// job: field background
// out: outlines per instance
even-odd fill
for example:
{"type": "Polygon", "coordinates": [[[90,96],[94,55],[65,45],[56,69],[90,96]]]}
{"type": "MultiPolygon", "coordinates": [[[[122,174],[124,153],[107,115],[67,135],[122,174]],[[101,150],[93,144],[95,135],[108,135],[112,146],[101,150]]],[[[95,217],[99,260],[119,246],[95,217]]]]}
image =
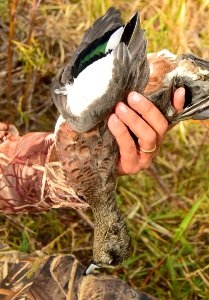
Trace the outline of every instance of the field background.
{"type": "MultiPolygon", "coordinates": [[[[159,155],[150,169],[133,176],[128,176],[120,178],[116,197],[119,205],[126,217],[132,240],[131,256],[120,268],[109,273],[119,276],[133,287],[149,293],[161,299],[209,299],[209,171],[209,123],[188,121],[180,124],[168,133],[159,155]]],[[[136,11],[140,9],[142,26],[146,29],[149,45],[149,52],[166,48],[175,53],[190,52],[209,60],[209,0],[163,0],[143,1],[117,0],[113,1],[79,0],[70,1],[60,0],[49,1],[27,0],[0,0],[0,121],[9,121],[15,124],[22,134],[31,131],[53,131],[57,113],[50,96],[50,86],[51,80],[61,66],[68,60],[85,31],[95,19],[104,13],[111,4],[121,10],[125,21],[136,11]]],[[[91,258],[93,230],[91,214],[87,212],[79,212],[61,209],[39,214],[11,216],[0,215],[0,240],[18,251],[31,252],[41,248],[50,253],[72,253],[86,265],[91,258]]]]}

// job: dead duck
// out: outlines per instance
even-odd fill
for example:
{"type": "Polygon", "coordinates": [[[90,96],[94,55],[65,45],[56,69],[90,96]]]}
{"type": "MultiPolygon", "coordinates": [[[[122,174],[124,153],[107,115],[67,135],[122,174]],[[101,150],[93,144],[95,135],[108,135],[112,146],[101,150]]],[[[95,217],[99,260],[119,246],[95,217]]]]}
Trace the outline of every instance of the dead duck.
{"type": "Polygon", "coordinates": [[[76,51],[71,61],[64,69],[58,80],[53,81],[53,95],[54,101],[61,115],[56,125],[55,136],[56,150],[69,185],[78,193],[79,197],[89,204],[94,215],[95,229],[94,234],[93,263],[87,273],[94,267],[115,267],[128,257],[130,245],[130,239],[124,219],[120,213],[114,198],[114,194],[117,183],[117,169],[118,147],[113,137],[107,127],[107,120],[118,100],[126,98],[129,91],[137,87],[142,92],[148,80],[149,72],[146,55],[146,47],[147,43],[144,32],[140,26],[139,14],[135,13],[128,23],[123,27],[119,11],[111,7],[104,16],[96,21],[86,33],[80,45],[76,51]]]}
{"type": "Polygon", "coordinates": [[[107,119],[118,101],[125,101],[129,92],[133,90],[144,93],[161,111],[170,123],[194,117],[199,118],[209,117],[209,81],[205,81],[209,73],[209,64],[202,60],[191,55],[176,56],[166,51],[150,56],[147,62],[146,51],[147,43],[144,32],[141,28],[139,14],[135,13],[128,23],[122,24],[119,11],[111,7],[105,15],[97,20],[85,34],[81,43],[75,52],[71,60],[63,70],[58,79],[53,82],[53,95],[54,101],[61,115],[56,125],[55,136],[56,150],[69,183],[82,199],[90,205],[94,215],[95,228],[93,258],[93,262],[87,271],[87,273],[96,267],[116,267],[128,256],[130,243],[130,239],[125,224],[124,219],[121,215],[114,200],[114,193],[117,182],[116,164],[118,155],[118,148],[114,139],[107,128],[107,119]],[[177,114],[171,104],[171,99],[175,90],[181,86],[186,88],[186,106],[181,114],[177,114]]]}

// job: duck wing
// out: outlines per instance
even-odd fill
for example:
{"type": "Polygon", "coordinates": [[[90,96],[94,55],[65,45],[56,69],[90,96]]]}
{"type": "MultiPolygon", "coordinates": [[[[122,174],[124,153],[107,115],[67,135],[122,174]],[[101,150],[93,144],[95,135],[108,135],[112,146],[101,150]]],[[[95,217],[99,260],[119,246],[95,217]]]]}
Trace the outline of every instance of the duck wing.
{"type": "Polygon", "coordinates": [[[86,32],[83,37],[80,44],[73,55],[70,61],[66,66],[63,71],[60,78],[61,83],[64,84],[68,83],[73,81],[72,74],[72,68],[74,64],[81,52],[88,48],[95,40],[98,40],[102,38],[105,34],[114,32],[116,29],[122,26],[122,21],[120,11],[112,7],[110,8],[109,8],[105,15],[97,19],[93,24],[86,32]]]}
{"type": "MultiPolygon", "coordinates": [[[[80,51],[83,46],[76,51],[73,59],[76,58],[73,65],[72,60],[64,69],[62,76],[61,81],[55,80],[52,87],[52,93],[55,104],[60,113],[75,131],[80,132],[87,132],[107,117],[113,110],[118,101],[125,101],[129,92],[135,89],[140,92],[142,92],[148,80],[149,69],[147,64],[146,53],[147,42],[145,36],[145,32],[141,28],[139,15],[137,12],[125,26],[121,28],[122,34],[121,38],[117,36],[117,41],[114,46],[109,52],[105,52],[103,56],[93,62],[95,50],[99,47],[96,40],[81,52],[80,51]],[[87,60],[88,65],[83,69],[82,66],[87,55],[92,55],[93,48],[93,56],[87,60]],[[68,84],[73,77],[74,83],[68,84]],[[79,73],[79,77],[75,76],[79,73]]],[[[119,13],[114,9],[110,9],[103,17],[96,21],[99,34],[103,32],[107,33],[111,32],[99,28],[102,23],[106,24],[106,30],[118,28],[119,22],[119,13]],[[113,25],[114,19],[111,15],[116,16],[116,25],[113,25]]],[[[112,33],[106,37],[101,37],[102,42],[109,43],[115,33],[112,33]]],[[[89,32],[91,38],[91,31],[95,26],[93,25],[89,32]]],[[[83,42],[87,41],[87,37],[84,36],[83,42]]]]}
{"type": "MultiPolygon", "coordinates": [[[[114,62],[113,61],[112,77],[109,81],[106,88],[105,92],[94,99],[93,98],[91,103],[78,115],[73,114],[72,108],[68,106],[68,100],[66,94],[57,94],[53,93],[53,98],[56,106],[58,110],[65,120],[67,120],[70,125],[75,131],[80,132],[86,132],[90,130],[95,126],[106,118],[112,111],[124,92],[124,88],[127,84],[128,78],[128,72],[130,64],[130,57],[129,52],[126,46],[122,42],[114,52],[113,58],[114,62]]],[[[86,94],[90,95],[89,98],[91,101],[91,91],[95,89],[99,82],[95,82],[93,78],[89,78],[88,87],[82,86],[81,88],[86,94]]],[[[98,69],[99,73],[96,74],[98,78],[102,75],[103,69],[98,69]]]]}

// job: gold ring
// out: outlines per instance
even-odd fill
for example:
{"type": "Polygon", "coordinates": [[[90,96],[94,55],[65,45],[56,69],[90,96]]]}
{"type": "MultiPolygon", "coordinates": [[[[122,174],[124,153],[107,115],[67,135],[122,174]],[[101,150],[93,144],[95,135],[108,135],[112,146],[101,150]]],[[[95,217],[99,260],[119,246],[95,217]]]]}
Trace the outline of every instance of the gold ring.
{"type": "Polygon", "coordinates": [[[157,147],[156,144],[154,148],[150,150],[146,150],[140,147],[140,151],[142,151],[144,153],[153,153],[156,149],[157,147]]]}

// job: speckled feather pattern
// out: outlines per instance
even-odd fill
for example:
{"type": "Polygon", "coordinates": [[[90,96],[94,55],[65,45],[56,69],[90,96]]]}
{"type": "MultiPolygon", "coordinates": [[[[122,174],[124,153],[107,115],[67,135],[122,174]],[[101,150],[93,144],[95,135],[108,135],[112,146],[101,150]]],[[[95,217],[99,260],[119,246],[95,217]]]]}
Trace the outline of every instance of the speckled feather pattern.
{"type": "Polygon", "coordinates": [[[93,257],[98,263],[105,264],[112,259],[107,256],[108,248],[110,253],[113,245],[117,258],[117,264],[127,257],[130,241],[124,220],[117,207],[114,197],[114,193],[117,183],[117,171],[118,147],[113,137],[107,128],[106,119],[94,129],[86,133],[77,133],[70,128],[67,122],[62,123],[56,135],[56,149],[59,161],[62,163],[62,167],[66,180],[66,184],[72,187],[78,197],[89,204],[93,212],[94,216],[95,229],[94,234],[94,248],[93,257]],[[117,243],[115,243],[115,234],[117,237],[117,243]]]}

